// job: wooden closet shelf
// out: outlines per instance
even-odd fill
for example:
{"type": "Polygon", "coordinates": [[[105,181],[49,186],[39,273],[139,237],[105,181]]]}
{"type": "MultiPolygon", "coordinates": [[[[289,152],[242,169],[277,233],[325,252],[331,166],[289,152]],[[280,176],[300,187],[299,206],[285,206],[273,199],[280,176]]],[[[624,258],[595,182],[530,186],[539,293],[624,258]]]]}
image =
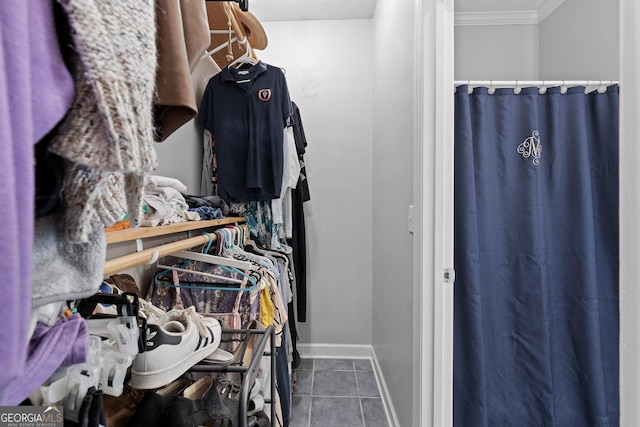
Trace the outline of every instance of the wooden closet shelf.
{"type": "MultiPolygon", "coordinates": [[[[150,263],[159,258],[170,255],[180,250],[189,249],[193,247],[206,244],[209,240],[206,236],[202,235],[186,239],[177,241],[136,252],[106,261],[103,276],[107,277],[113,274],[121,272],[124,270],[144,264],[150,263]]],[[[217,237],[213,235],[213,241],[217,237]]]]}
{"type": "Polygon", "coordinates": [[[150,227],[142,227],[106,232],[106,240],[107,244],[129,241],[139,239],[165,235],[187,231],[202,229],[237,223],[245,222],[245,217],[225,217],[227,218],[212,220],[189,221],[160,226],[150,227]]]}

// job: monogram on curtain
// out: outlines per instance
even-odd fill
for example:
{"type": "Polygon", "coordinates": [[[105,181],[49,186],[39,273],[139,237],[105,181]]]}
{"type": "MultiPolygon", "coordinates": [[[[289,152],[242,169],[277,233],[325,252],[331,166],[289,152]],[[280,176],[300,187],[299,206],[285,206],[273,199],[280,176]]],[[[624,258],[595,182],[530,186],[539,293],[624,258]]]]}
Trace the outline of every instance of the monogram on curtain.
{"type": "Polygon", "coordinates": [[[454,426],[459,427],[503,426],[508,427],[611,427],[619,425],[618,348],[619,336],[618,299],[618,85],[609,86],[603,94],[597,91],[585,94],[584,87],[573,87],[563,94],[559,87],[550,88],[542,95],[537,88],[523,88],[518,95],[511,89],[501,88],[490,94],[487,88],[475,88],[470,95],[465,85],[457,87],[455,98],[455,153],[454,176],[455,202],[454,391],[454,426]]]}

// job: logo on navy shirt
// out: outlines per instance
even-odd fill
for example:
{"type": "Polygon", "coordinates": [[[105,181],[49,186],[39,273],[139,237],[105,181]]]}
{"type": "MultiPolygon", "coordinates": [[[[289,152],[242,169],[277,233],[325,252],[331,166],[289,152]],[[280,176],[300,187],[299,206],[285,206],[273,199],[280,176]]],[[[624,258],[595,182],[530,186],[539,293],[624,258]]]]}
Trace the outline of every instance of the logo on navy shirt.
{"type": "Polygon", "coordinates": [[[262,89],[258,92],[258,96],[260,100],[266,102],[270,100],[271,96],[271,89],[262,89]]]}

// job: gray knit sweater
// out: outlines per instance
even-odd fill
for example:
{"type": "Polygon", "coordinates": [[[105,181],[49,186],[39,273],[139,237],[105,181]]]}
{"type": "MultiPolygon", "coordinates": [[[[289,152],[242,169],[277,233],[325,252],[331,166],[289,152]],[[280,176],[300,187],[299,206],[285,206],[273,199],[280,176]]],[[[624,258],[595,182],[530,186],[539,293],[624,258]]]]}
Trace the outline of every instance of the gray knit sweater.
{"type": "Polygon", "coordinates": [[[76,242],[86,242],[93,230],[107,226],[121,219],[126,211],[135,225],[139,218],[144,175],[156,166],[153,131],[152,110],[156,64],[156,45],[155,10],[153,0],[59,0],[69,20],[74,47],[74,76],[76,83],[76,93],[74,103],[51,146],[51,150],[68,160],[63,195],[67,239],[76,242]]]}

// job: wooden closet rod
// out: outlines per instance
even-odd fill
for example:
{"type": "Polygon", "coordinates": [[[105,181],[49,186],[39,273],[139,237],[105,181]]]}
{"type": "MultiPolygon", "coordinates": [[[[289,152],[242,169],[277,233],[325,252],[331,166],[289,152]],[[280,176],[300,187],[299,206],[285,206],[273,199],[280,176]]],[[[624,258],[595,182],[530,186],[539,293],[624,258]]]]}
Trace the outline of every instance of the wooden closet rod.
{"type": "MultiPolygon", "coordinates": [[[[162,257],[170,255],[178,251],[187,249],[208,243],[210,240],[208,236],[202,235],[161,245],[123,256],[106,261],[103,274],[105,278],[111,275],[136,266],[152,262],[162,257]]],[[[214,242],[217,238],[215,234],[210,234],[214,242]]]]}

